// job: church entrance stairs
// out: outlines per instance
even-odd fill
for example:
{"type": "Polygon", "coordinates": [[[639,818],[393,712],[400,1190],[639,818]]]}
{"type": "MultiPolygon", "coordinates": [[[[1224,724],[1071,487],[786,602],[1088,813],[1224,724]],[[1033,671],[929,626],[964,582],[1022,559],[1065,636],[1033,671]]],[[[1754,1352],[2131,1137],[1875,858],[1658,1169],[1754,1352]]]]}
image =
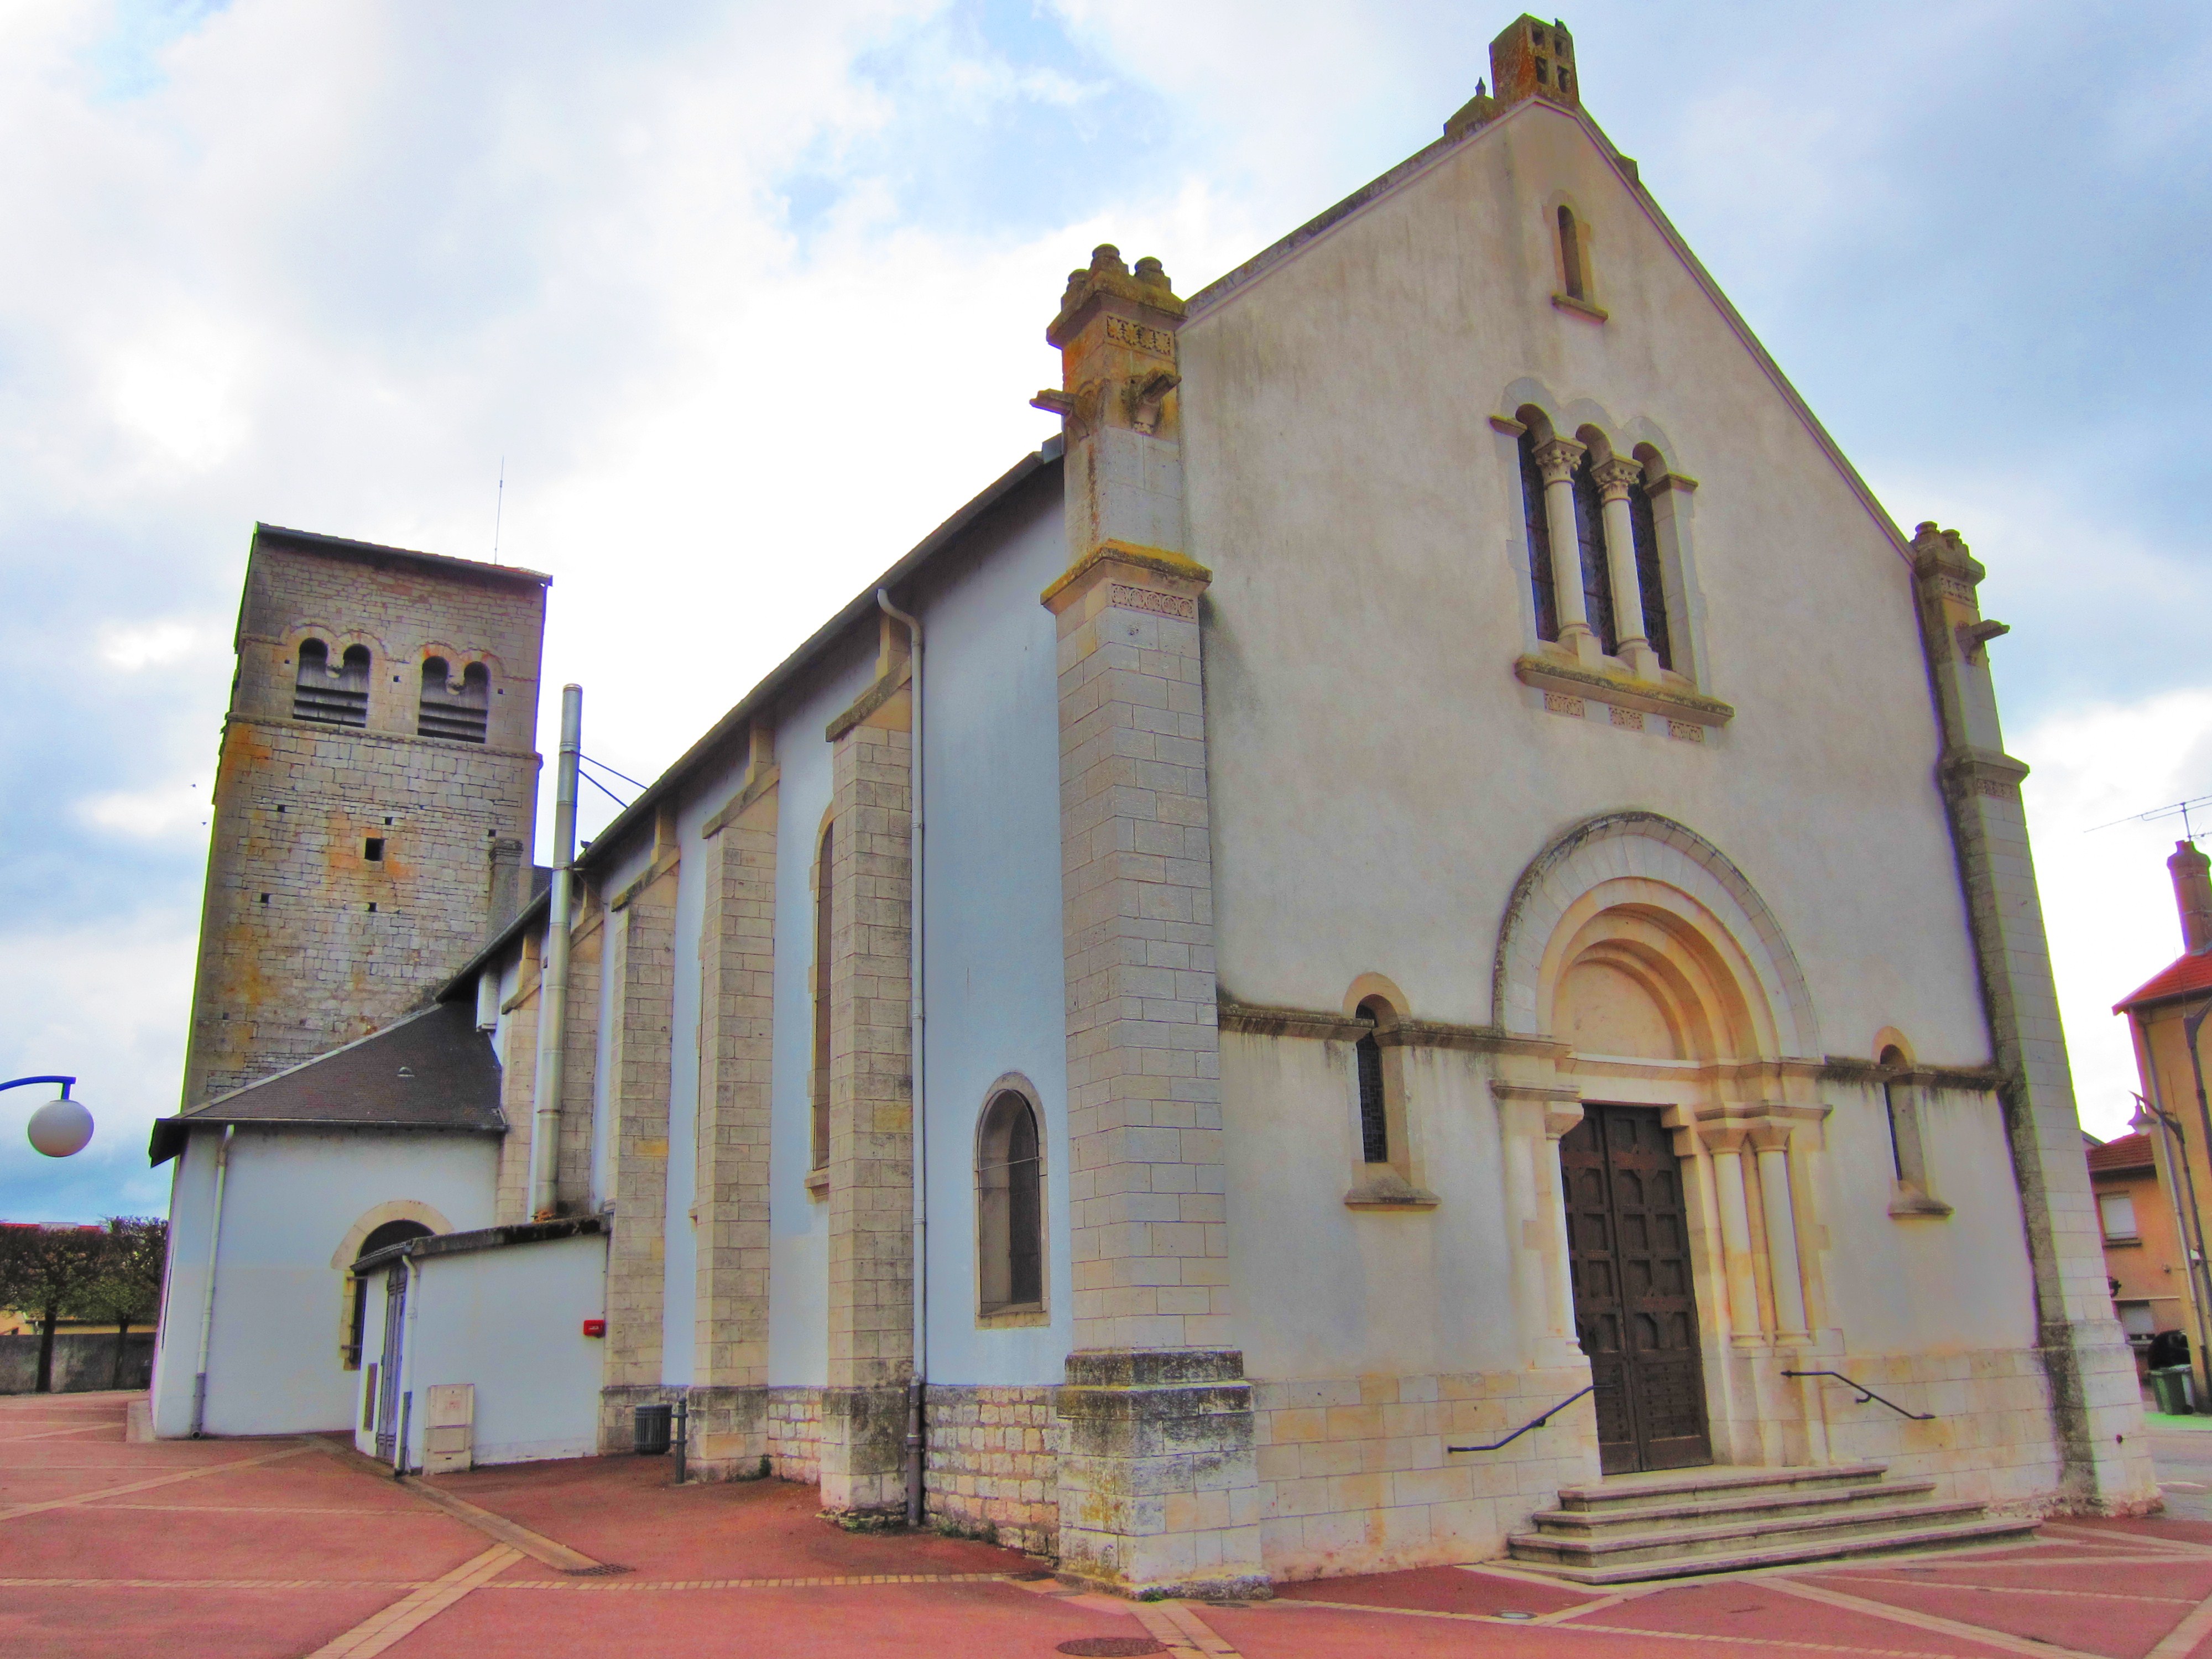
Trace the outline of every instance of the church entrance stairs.
{"type": "Polygon", "coordinates": [[[1578,1584],[1607,1585],[1849,1558],[1987,1544],[2031,1535],[2039,1523],[2033,1517],[1990,1517],[1980,1503],[1936,1500],[1932,1480],[1888,1480],[1884,1464],[1869,1463],[1828,1468],[1760,1470],[1727,1468],[1610,1478],[1591,1486],[1561,1490],[1558,1507],[1534,1516],[1534,1528],[1508,1540],[1515,1562],[1578,1584]]]}

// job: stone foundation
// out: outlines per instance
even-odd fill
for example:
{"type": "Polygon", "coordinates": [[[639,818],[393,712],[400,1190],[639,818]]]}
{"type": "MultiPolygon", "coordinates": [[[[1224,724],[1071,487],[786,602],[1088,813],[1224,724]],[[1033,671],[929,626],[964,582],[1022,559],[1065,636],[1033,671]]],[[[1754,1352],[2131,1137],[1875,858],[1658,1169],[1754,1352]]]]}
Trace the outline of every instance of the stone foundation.
{"type": "Polygon", "coordinates": [[[1588,1370],[1571,1370],[1401,1377],[1375,1376],[1255,1383],[1253,1414],[1264,1565],[1271,1577],[1287,1581],[1483,1559],[1504,1554],[1506,1537],[1553,1500],[1559,1487],[1598,1478],[1595,1412],[1588,1397],[1498,1451],[1451,1453],[1447,1446],[1495,1442],[1589,1382],[1588,1370]]]}
{"type": "Polygon", "coordinates": [[[843,1514],[903,1516],[906,1505],[905,1471],[908,1389],[904,1384],[866,1387],[826,1387],[820,1393],[819,1483],[823,1510],[843,1514]]]}
{"type": "Polygon", "coordinates": [[[777,1479],[818,1486],[821,1432],[821,1389],[813,1387],[787,1386],[768,1389],[766,1433],[771,1474],[777,1479]]]}
{"type": "Polygon", "coordinates": [[[1896,1477],[1935,1479],[1940,1496],[1986,1503],[2000,1511],[2045,1513],[2067,1508],[2062,1455],[2054,1429],[2047,1373],[2038,1350],[2019,1349],[1944,1354],[1852,1356],[1823,1361],[1911,1411],[1934,1413],[1933,1421],[1913,1421],[1873,1401],[1859,1404],[1856,1391],[1832,1379],[1820,1379],[1820,1400],[1832,1462],[1883,1461],[1896,1477]]]}
{"type": "Polygon", "coordinates": [[[930,1522],[950,1530],[991,1535],[1002,1545],[1037,1554],[1056,1555],[1058,1548],[1061,1431],[1050,1387],[930,1385],[927,1394],[926,1513],[930,1522]]]}
{"type": "Polygon", "coordinates": [[[602,1455],[633,1454],[635,1447],[634,1411],[639,1406],[687,1401],[687,1479],[705,1480],[758,1479],[769,1452],[769,1390],[762,1388],[665,1385],[612,1385],[601,1389],[598,1446],[602,1455]]]}

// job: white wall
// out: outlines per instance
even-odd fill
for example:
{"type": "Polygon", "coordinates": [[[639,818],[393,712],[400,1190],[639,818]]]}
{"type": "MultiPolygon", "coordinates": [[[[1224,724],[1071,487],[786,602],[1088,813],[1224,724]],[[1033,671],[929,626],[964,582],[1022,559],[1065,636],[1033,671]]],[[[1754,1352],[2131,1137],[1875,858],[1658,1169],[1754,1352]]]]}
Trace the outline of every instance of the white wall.
{"type": "MultiPolygon", "coordinates": [[[[605,1237],[586,1236],[423,1258],[419,1263],[405,1316],[402,1387],[416,1402],[410,1425],[409,1466],[421,1464],[428,1389],[441,1383],[474,1385],[474,1462],[479,1466],[594,1455],[605,1341],[582,1334],[582,1322],[605,1316],[605,1237]]],[[[362,1428],[369,1362],[383,1369],[384,1290],[381,1278],[371,1288],[370,1322],[352,1408],[356,1447],[374,1455],[374,1432],[362,1428]]]]}
{"type": "Polygon", "coordinates": [[[1039,473],[923,597],[926,645],[927,1094],[931,1378],[949,1383],[1058,1383],[1073,1340],[1066,1118],[1056,626],[1038,595],[1068,562],[1059,468],[1039,473]],[[991,1084],[1013,1072],[1032,1083],[1043,1106],[1048,1325],[991,1329],[979,1328],[975,1161],[976,1128],[991,1084]]]}
{"type": "MultiPolygon", "coordinates": [[[[358,1377],[341,1366],[340,1326],[345,1273],[331,1261],[364,1212],[403,1199],[428,1206],[459,1231],[491,1225],[499,1142],[493,1135],[366,1130],[312,1133],[240,1128],[234,1140],[224,1206],[209,1364],[205,1428],[211,1434],[256,1435],[345,1429],[357,1407],[358,1377]]],[[[189,1434],[220,1128],[194,1130],[173,1189],[170,1287],[154,1394],[155,1431],[164,1437],[189,1434]]]]}

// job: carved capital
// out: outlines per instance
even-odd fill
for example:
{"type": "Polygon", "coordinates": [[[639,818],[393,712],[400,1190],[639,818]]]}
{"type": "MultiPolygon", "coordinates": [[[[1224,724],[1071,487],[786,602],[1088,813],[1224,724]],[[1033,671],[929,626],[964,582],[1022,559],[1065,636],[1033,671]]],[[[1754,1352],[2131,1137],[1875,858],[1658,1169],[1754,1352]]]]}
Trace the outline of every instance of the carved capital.
{"type": "Polygon", "coordinates": [[[1547,485],[1568,481],[1587,451],[1584,446],[1571,439],[1556,436],[1534,447],[1534,457],[1547,485]]]}
{"type": "Polygon", "coordinates": [[[1758,1152],[1786,1151],[1796,1126],[1790,1121],[1769,1117],[1749,1125],[1749,1139],[1753,1148],[1758,1152]]]}
{"type": "Polygon", "coordinates": [[[1601,491],[1602,500],[1608,504],[1617,501],[1626,501],[1633,490],[1643,486],[1644,469],[1640,463],[1630,459],[1616,457],[1595,466],[1592,475],[1601,491]]]}
{"type": "Polygon", "coordinates": [[[1752,1126],[1741,1121],[1721,1120],[1700,1122],[1696,1127],[1696,1133],[1705,1147],[1716,1156],[1739,1156],[1752,1132],[1752,1126]]]}

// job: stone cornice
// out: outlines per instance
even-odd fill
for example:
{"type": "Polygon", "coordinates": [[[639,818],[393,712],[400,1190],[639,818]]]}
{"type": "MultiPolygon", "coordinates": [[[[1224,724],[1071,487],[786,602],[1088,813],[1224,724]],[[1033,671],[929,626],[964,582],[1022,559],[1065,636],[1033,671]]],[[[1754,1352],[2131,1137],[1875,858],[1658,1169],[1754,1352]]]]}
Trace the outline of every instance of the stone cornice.
{"type": "Polygon", "coordinates": [[[679,854],[672,851],[657,859],[642,872],[612,897],[606,907],[610,912],[620,911],[627,908],[641,895],[656,883],[677,869],[680,861],[679,854]]]}
{"type": "Polygon", "coordinates": [[[1675,720],[1715,727],[1727,724],[1737,713],[1732,705],[1703,694],[1619,673],[1583,667],[1562,657],[1533,653],[1516,658],[1513,670],[1522,683],[1538,690],[1591,698],[1613,705],[1675,720]]]}
{"type": "Polygon", "coordinates": [[[447,752],[458,751],[512,759],[523,759],[542,763],[542,757],[533,750],[514,750],[456,740],[424,738],[416,734],[388,732],[366,726],[349,726],[232,712],[225,715],[226,725],[239,724],[283,731],[406,745],[426,745],[447,752]]]}
{"type": "Polygon", "coordinates": [[[1041,603],[1056,611],[1055,599],[1081,584],[1103,564],[1117,564],[1194,588],[1201,588],[1212,580],[1212,570],[1180,552],[1109,539],[1099,543],[1040,592],[1041,603]]]}
{"type": "Polygon", "coordinates": [[[1545,1038],[1510,1034],[1499,1029],[1406,1019],[1382,1028],[1347,1016],[1331,1012],[1243,1004],[1224,995],[1218,1003],[1218,1025],[1223,1032],[1351,1042],[1371,1034],[1382,1047],[1425,1048],[1556,1057],[1566,1054],[1565,1046],[1545,1038]]]}
{"type": "Polygon", "coordinates": [[[737,796],[707,820],[702,830],[702,839],[713,839],[726,828],[738,821],[748,809],[775,789],[780,781],[780,767],[772,765],[748,781],[737,796]]]}
{"type": "Polygon", "coordinates": [[[883,708],[911,682],[911,659],[902,659],[895,672],[875,680],[848,708],[831,719],[825,729],[825,740],[835,742],[883,708]]]}

